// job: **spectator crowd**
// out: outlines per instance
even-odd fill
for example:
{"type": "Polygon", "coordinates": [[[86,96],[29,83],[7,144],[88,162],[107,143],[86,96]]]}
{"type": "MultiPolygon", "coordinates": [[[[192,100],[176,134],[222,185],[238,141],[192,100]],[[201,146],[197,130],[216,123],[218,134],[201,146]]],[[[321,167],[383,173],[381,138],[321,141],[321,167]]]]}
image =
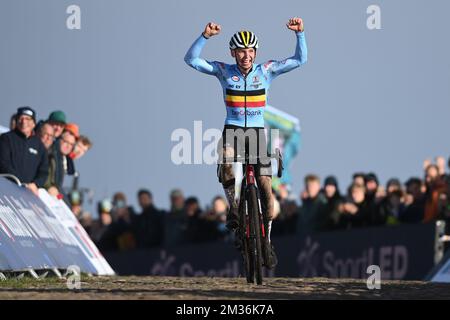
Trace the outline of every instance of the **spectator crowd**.
{"type": "Polygon", "coordinates": [[[220,196],[215,197],[212,202],[211,207],[206,210],[201,209],[198,199],[194,197],[185,198],[181,190],[173,190],[170,195],[171,205],[169,210],[161,210],[155,207],[152,194],[149,190],[141,189],[137,194],[140,212],[136,212],[132,207],[127,204],[127,200],[124,194],[120,192],[114,195],[112,201],[106,200],[99,203],[98,207],[99,219],[93,221],[90,215],[79,217],[80,221],[100,250],[105,251],[127,250],[139,248],[147,248],[163,246],[175,246],[188,243],[201,243],[215,241],[227,241],[233,238],[225,226],[225,220],[228,207],[225,199],[220,196]]]}
{"type": "MultiPolygon", "coordinates": [[[[39,188],[44,188],[52,195],[66,200],[81,223],[102,251],[117,251],[164,246],[175,246],[188,243],[202,243],[214,241],[234,241],[234,236],[225,227],[228,204],[222,196],[215,197],[207,208],[203,208],[196,197],[185,197],[181,190],[175,189],[170,194],[170,210],[161,210],[155,204],[150,190],[140,189],[137,195],[140,209],[138,213],[128,204],[125,194],[119,192],[114,195],[112,201],[106,199],[98,204],[98,219],[94,220],[90,214],[83,211],[78,193],[64,194],[62,186],[66,175],[76,175],[75,160],[80,158],[92,147],[92,143],[86,136],[80,135],[79,128],[76,124],[67,122],[65,113],[61,111],[51,112],[47,119],[37,122],[36,112],[31,107],[20,107],[11,118],[9,132],[0,135],[0,174],[16,176],[31,192],[37,194],[39,188]]],[[[397,178],[389,179],[385,187],[381,185],[375,173],[353,173],[351,185],[343,193],[336,178],[330,175],[322,181],[318,175],[308,174],[304,180],[305,187],[297,200],[287,186],[281,185],[274,192],[276,196],[272,236],[300,233],[306,234],[366,227],[426,223],[444,219],[450,226],[450,176],[446,170],[446,159],[438,156],[433,164],[431,160],[425,160],[423,177],[412,177],[403,183],[397,178]]],[[[450,168],[450,158],[447,164],[450,168]]]]}
{"type": "MultiPolygon", "coordinates": [[[[435,164],[425,160],[423,178],[411,177],[403,184],[396,178],[389,179],[386,186],[382,186],[374,173],[354,173],[351,182],[345,193],[341,193],[337,179],[332,176],[325,177],[323,184],[317,175],[309,174],[304,179],[305,190],[301,192],[298,202],[289,191],[287,187],[282,185],[275,191],[275,217],[272,230],[272,236],[278,236],[299,233],[314,233],[368,227],[426,223],[438,220],[445,220],[450,225],[449,181],[450,177],[446,170],[444,157],[438,157],[435,164]]],[[[159,210],[155,205],[150,191],[142,189],[137,195],[141,212],[137,213],[127,203],[124,193],[116,193],[111,201],[105,200],[99,204],[99,220],[79,218],[101,250],[106,251],[125,250],[163,246],[173,246],[190,243],[203,243],[213,241],[233,241],[233,234],[229,233],[225,226],[225,222],[228,206],[225,198],[218,196],[213,199],[210,205],[203,209],[196,197],[185,198],[181,190],[175,189],[170,194],[170,210],[159,210]]]]}
{"type": "Polygon", "coordinates": [[[89,138],[80,134],[78,125],[74,123],[68,123],[65,113],[59,110],[51,112],[47,120],[37,121],[37,113],[30,107],[26,106],[18,108],[16,113],[10,118],[10,131],[0,135],[0,174],[15,176],[28,189],[37,195],[39,188],[44,188],[53,196],[64,199],[63,186],[65,175],[76,175],[75,160],[79,159],[93,146],[89,138]]]}

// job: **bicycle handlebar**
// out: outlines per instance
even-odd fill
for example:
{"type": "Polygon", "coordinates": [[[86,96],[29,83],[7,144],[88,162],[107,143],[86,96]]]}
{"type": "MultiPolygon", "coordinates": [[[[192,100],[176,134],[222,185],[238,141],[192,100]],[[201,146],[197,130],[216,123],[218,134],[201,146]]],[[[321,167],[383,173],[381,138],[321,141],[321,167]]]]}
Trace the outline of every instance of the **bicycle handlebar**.
{"type": "Polygon", "coordinates": [[[239,155],[239,154],[233,157],[226,157],[225,159],[225,163],[228,163],[241,162],[244,164],[249,164],[254,162],[256,164],[258,159],[276,159],[278,163],[278,166],[277,177],[280,178],[282,177],[282,172],[284,168],[283,163],[282,155],[280,149],[276,148],[274,154],[271,154],[266,156],[252,155],[246,154],[245,156],[239,155]]]}

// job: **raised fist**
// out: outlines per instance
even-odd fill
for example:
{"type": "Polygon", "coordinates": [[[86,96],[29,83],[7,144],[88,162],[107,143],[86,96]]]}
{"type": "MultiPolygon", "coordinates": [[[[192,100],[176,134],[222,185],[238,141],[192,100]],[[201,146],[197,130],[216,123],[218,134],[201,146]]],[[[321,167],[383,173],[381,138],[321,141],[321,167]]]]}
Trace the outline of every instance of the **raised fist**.
{"type": "Polygon", "coordinates": [[[220,33],[221,29],[221,26],[212,22],[211,22],[207,24],[203,33],[203,35],[207,38],[214,36],[220,33]]]}
{"type": "Polygon", "coordinates": [[[304,30],[303,20],[301,18],[295,17],[290,19],[289,20],[287,24],[286,23],[287,28],[296,32],[303,32],[304,30]]]}

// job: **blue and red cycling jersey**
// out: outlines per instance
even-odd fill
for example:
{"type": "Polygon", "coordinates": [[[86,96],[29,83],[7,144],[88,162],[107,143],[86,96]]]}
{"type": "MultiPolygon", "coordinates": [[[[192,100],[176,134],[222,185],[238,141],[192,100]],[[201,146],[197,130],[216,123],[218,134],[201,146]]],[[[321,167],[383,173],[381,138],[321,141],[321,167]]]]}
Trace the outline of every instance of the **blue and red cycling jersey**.
{"type": "Polygon", "coordinates": [[[267,101],[269,88],[272,80],[279,75],[292,70],[307,62],[307,49],[304,32],[296,32],[297,41],[295,53],[292,57],[280,61],[270,60],[262,64],[253,64],[252,70],[244,77],[236,64],[228,64],[216,61],[210,61],[200,58],[201,51],[208,40],[202,35],[197,38],[186,54],[184,59],[187,64],[200,72],[216,76],[220,82],[223,90],[223,95],[227,113],[225,125],[232,125],[242,127],[264,127],[264,112],[267,101]]]}

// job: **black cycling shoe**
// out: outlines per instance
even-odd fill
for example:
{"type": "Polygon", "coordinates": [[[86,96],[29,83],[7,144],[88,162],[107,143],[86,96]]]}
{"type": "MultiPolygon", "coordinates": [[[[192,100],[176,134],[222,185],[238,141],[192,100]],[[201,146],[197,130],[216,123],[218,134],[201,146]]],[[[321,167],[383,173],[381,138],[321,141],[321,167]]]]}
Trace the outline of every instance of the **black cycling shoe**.
{"type": "Polygon", "coordinates": [[[264,261],[264,265],[269,269],[274,269],[278,263],[278,260],[275,251],[274,246],[270,243],[271,244],[266,244],[266,252],[264,261]]]}

